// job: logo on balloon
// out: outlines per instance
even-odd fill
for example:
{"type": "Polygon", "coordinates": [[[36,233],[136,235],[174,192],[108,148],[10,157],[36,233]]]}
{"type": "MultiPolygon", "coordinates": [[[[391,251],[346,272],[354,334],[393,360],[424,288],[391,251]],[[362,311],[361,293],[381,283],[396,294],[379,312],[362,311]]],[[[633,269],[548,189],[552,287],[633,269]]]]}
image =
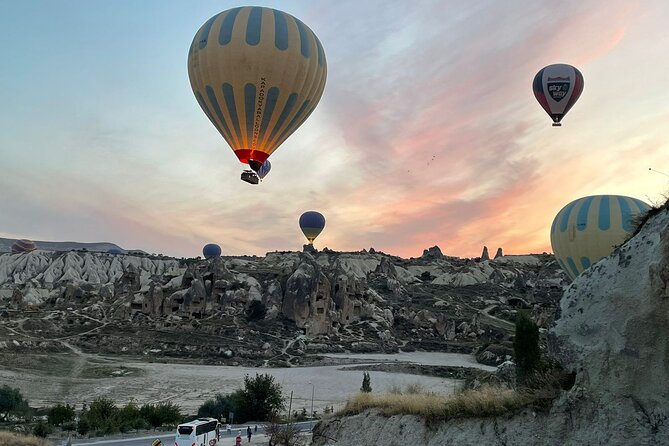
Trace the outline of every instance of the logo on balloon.
{"type": "Polygon", "coordinates": [[[561,101],[567,94],[569,90],[570,86],[570,77],[559,77],[551,78],[549,77],[546,83],[547,89],[552,99],[557,102],[561,101]]]}

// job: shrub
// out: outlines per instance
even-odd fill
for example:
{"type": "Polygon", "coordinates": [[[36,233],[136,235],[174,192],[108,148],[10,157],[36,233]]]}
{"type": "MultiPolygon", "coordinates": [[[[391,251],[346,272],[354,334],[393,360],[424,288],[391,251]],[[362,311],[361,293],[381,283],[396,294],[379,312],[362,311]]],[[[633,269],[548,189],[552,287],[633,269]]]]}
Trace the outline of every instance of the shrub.
{"type": "Polygon", "coordinates": [[[0,431],[0,446],[50,446],[50,443],[46,440],[38,437],[30,436],[23,435],[11,432],[4,431],[0,431]]]}
{"type": "Polygon", "coordinates": [[[52,426],[42,421],[39,421],[33,430],[33,434],[38,437],[42,438],[46,438],[53,430],[52,426]]]}
{"type": "Polygon", "coordinates": [[[74,407],[67,404],[65,405],[59,404],[49,409],[47,416],[49,424],[55,426],[59,426],[65,423],[73,421],[75,417],[75,411],[74,407]]]}
{"type": "Polygon", "coordinates": [[[526,312],[519,312],[516,321],[515,334],[513,342],[514,356],[516,367],[517,378],[519,383],[524,383],[530,375],[541,367],[541,353],[539,345],[539,332],[538,327],[526,312]]]}
{"type": "Polygon", "coordinates": [[[361,385],[360,391],[364,393],[368,393],[372,391],[371,384],[371,380],[370,376],[368,372],[364,372],[363,376],[362,387],[361,385]]]}

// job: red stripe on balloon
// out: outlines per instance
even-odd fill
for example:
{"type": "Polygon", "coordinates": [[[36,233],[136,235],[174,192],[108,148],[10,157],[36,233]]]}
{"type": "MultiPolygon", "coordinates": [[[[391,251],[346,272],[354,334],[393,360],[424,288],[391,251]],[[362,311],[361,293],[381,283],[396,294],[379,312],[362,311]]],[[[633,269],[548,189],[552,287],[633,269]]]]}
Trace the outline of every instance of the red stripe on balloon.
{"type": "Polygon", "coordinates": [[[261,151],[246,149],[238,149],[233,151],[241,162],[245,164],[249,164],[249,160],[257,161],[260,163],[264,163],[270,155],[261,151]]]}

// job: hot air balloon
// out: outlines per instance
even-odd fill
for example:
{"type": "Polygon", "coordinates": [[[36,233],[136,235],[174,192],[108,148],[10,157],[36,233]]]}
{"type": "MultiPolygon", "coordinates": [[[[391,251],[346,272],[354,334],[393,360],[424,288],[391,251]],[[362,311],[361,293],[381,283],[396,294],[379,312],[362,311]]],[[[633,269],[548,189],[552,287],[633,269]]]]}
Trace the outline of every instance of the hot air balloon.
{"type": "Polygon", "coordinates": [[[325,220],[324,216],[320,213],[315,211],[307,211],[302,214],[299,220],[299,225],[302,231],[311,245],[313,245],[313,242],[320,233],[321,233],[325,226],[325,220]]]}
{"type": "Polygon", "coordinates": [[[324,50],[318,38],[304,23],[287,13],[266,7],[239,7],[224,11],[209,19],[197,32],[190,47],[188,58],[188,71],[192,89],[199,104],[208,118],[227,142],[242,163],[249,164],[253,171],[246,171],[245,181],[258,184],[253,177],[267,159],[311,114],[320,100],[325,86],[327,67],[324,50]]]}
{"type": "Polygon", "coordinates": [[[584,82],[583,77],[579,70],[570,65],[564,64],[554,64],[545,67],[538,72],[535,77],[533,83],[533,91],[536,99],[553,120],[553,126],[561,126],[561,121],[565,114],[569,111],[579,98],[583,90],[584,82]]]}
{"type": "Polygon", "coordinates": [[[257,174],[260,179],[264,179],[266,175],[270,172],[271,168],[271,164],[268,158],[262,165],[258,170],[257,174]]]}
{"type": "Polygon", "coordinates": [[[12,245],[11,250],[12,254],[17,254],[30,252],[36,249],[35,243],[30,240],[22,239],[17,241],[12,245]]]}
{"type": "Polygon", "coordinates": [[[220,257],[222,251],[221,250],[220,246],[216,244],[208,244],[206,245],[205,245],[202,252],[205,259],[210,259],[218,257],[220,257]]]}
{"type": "Polygon", "coordinates": [[[603,258],[611,254],[616,246],[621,244],[634,229],[634,221],[636,217],[648,211],[651,207],[642,201],[631,197],[614,195],[595,195],[581,198],[571,202],[561,209],[553,221],[551,228],[551,245],[558,262],[572,280],[586,269],[603,258]]]}

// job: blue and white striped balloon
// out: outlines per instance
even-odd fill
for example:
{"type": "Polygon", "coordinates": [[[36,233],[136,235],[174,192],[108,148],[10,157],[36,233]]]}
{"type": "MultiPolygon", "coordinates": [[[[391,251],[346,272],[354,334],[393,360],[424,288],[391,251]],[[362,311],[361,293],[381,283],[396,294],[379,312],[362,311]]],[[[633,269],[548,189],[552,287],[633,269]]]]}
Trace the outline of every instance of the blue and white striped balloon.
{"type": "Polygon", "coordinates": [[[613,195],[597,195],[580,198],[568,204],[561,209],[553,221],[551,228],[551,243],[556,259],[560,265],[573,280],[578,275],[593,264],[612,253],[616,246],[620,245],[635,228],[634,223],[636,217],[647,212],[651,208],[648,204],[638,199],[625,196],[613,195]]]}

